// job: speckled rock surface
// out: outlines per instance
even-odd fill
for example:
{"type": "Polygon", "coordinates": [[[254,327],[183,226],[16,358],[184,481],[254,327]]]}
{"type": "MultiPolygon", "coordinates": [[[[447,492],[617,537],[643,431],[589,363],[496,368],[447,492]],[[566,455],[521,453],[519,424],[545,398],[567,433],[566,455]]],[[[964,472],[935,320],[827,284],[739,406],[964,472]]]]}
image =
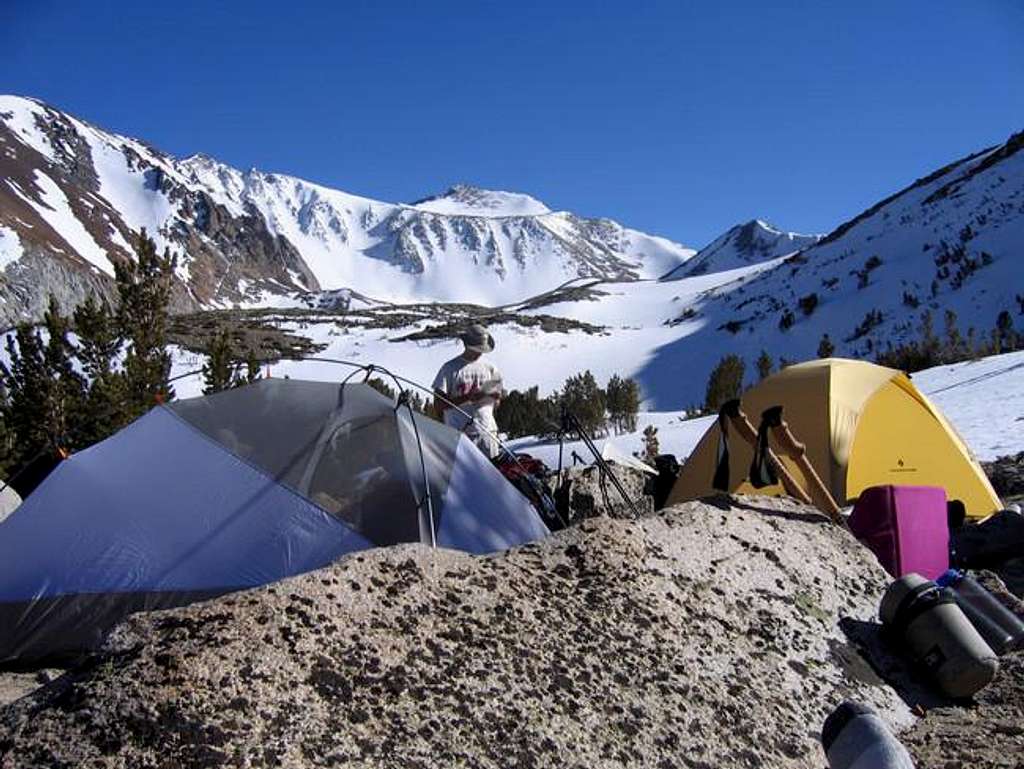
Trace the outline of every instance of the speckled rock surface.
{"type": "Polygon", "coordinates": [[[825,764],[817,737],[824,717],[843,697],[874,704],[897,727],[914,721],[895,692],[870,675],[838,626],[841,618],[871,619],[887,580],[868,551],[813,511],[784,500],[739,500],[729,503],[688,503],[637,521],[592,519],[534,545],[486,558],[410,545],[358,554],[318,572],[195,606],[137,617],[119,627],[109,644],[109,655],[0,710],[0,765],[129,767],[226,766],[581,767],[814,767],[825,764]]]}

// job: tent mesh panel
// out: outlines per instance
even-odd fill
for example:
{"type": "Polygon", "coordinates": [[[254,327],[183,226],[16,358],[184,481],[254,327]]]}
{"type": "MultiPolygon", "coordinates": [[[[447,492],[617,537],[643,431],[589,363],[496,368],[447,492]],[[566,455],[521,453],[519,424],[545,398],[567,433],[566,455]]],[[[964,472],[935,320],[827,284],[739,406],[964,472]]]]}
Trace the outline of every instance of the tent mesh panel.
{"type": "MultiPolygon", "coordinates": [[[[270,379],[209,396],[175,402],[167,407],[223,447],[286,485],[379,545],[429,540],[430,523],[426,515],[423,479],[418,447],[407,424],[410,418],[404,407],[396,411],[393,402],[367,385],[270,379]]],[[[449,479],[459,434],[425,418],[417,417],[434,505],[435,526],[439,525],[440,507],[449,479]]]]}

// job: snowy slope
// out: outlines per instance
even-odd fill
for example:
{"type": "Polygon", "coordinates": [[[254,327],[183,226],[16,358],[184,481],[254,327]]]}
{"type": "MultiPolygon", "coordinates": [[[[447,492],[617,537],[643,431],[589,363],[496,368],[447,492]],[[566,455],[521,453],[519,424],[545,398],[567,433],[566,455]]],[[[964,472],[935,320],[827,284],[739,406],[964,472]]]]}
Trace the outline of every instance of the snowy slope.
{"type": "Polygon", "coordinates": [[[665,275],[662,280],[672,280],[739,268],[793,253],[813,245],[822,239],[822,235],[804,235],[779,230],[769,223],[759,220],[752,220],[743,224],[735,226],[700,250],[694,257],[665,275]]]}
{"type": "Polygon", "coordinates": [[[1024,134],[1017,134],[1004,144],[956,162],[919,181],[844,224],[815,245],[777,263],[742,285],[727,285],[702,298],[677,317],[685,319],[693,331],[658,349],[638,374],[649,398],[662,409],[691,402],[702,394],[708,373],[727,352],[743,357],[750,373],[761,350],[794,361],[815,357],[821,337],[827,332],[837,355],[872,359],[888,346],[918,338],[924,312],[930,312],[936,332],[942,334],[947,310],[955,313],[960,332],[966,337],[972,327],[977,340],[988,337],[1000,311],[1009,311],[1021,330],[1024,290],[1024,156],[1024,134]],[[805,306],[818,303],[807,313],[799,302],[806,297],[805,306]]]}
{"type": "Polygon", "coordinates": [[[979,459],[987,460],[1024,451],[1024,350],[946,366],[940,366],[915,373],[912,378],[916,386],[930,398],[948,417],[979,459]]]}

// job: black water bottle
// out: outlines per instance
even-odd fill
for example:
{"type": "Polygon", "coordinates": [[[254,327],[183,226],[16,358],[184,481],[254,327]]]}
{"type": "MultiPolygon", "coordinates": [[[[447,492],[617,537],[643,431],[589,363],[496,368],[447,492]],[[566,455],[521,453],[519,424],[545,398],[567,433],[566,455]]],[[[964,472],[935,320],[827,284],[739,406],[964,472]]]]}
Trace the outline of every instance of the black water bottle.
{"type": "Polygon", "coordinates": [[[986,589],[974,579],[962,571],[951,569],[945,572],[936,580],[939,585],[950,589],[957,604],[993,650],[1000,656],[1024,647],[1024,621],[1001,603],[986,589]]]}

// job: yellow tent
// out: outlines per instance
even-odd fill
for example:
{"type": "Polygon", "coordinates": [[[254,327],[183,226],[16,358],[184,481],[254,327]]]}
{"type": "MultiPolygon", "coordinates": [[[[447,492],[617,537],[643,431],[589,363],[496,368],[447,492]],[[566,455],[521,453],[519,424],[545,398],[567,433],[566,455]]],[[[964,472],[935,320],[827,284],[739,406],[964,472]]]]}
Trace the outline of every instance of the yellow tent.
{"type": "MultiPolygon", "coordinates": [[[[779,404],[795,436],[807,445],[807,457],[839,505],[851,504],[865,487],[888,484],[942,486],[950,499],[962,499],[971,517],[984,517],[1001,508],[1000,501],[977,461],[953,427],[903,372],[860,361],[832,358],[793,365],[766,379],[743,395],[742,408],[756,427],[764,410],[779,404]]],[[[687,460],[668,500],[668,505],[714,493],[711,485],[717,462],[719,431],[717,422],[707,431],[687,460]]],[[[730,492],[775,495],[783,493],[780,485],[754,489],[747,480],[753,449],[730,430],[730,492]]],[[[789,458],[780,457],[798,483],[807,488],[803,474],[789,458]]]]}

